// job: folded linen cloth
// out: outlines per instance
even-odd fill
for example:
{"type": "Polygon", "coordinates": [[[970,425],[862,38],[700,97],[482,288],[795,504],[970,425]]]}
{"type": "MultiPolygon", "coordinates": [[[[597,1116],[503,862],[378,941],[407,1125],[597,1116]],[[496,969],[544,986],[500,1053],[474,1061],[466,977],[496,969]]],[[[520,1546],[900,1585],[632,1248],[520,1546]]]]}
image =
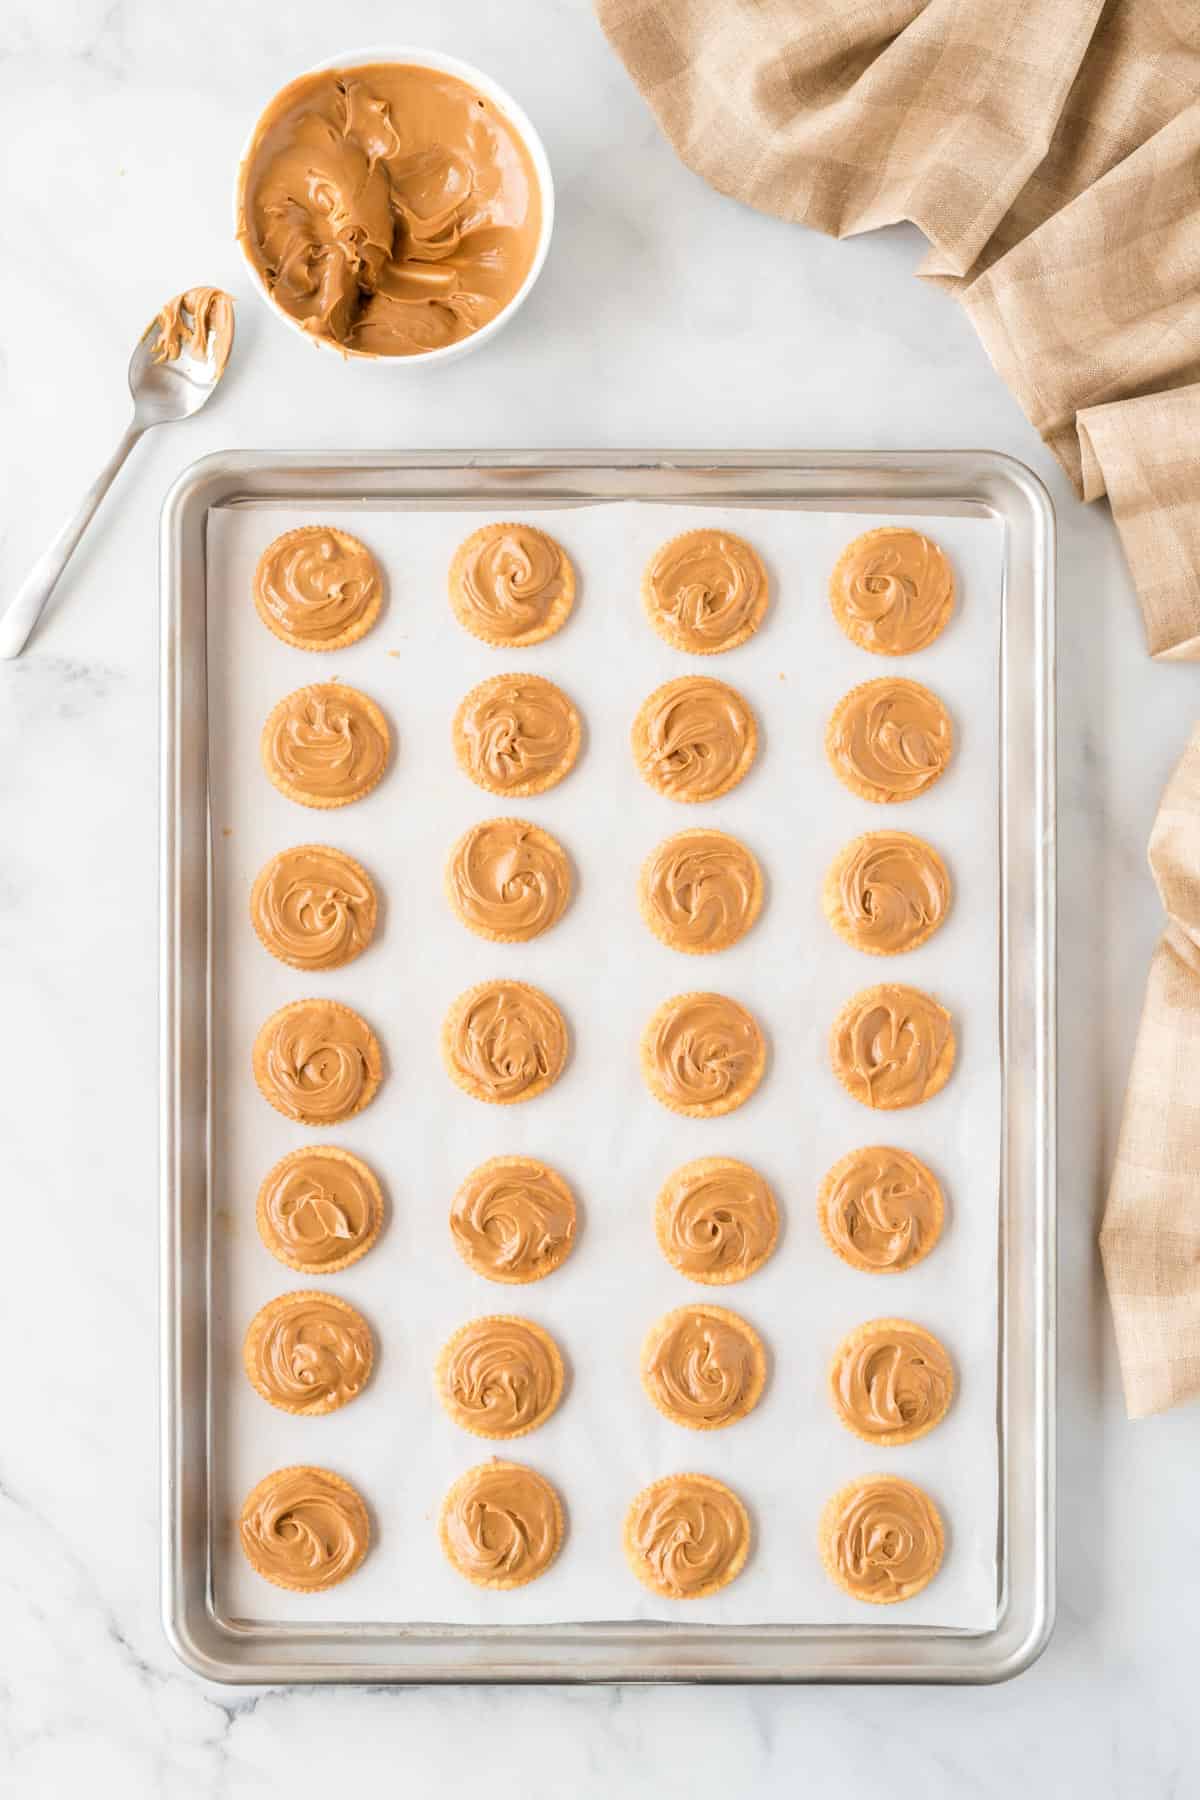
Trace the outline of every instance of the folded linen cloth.
{"type": "Polygon", "coordinates": [[[600,23],[683,161],[718,189],[749,204],[840,237],[908,219],[922,229],[932,246],[920,273],[950,290],[966,308],[994,364],[1085,500],[1109,496],[1141,606],[1149,651],[1156,657],[1200,659],[1200,190],[1200,9],[1166,0],[717,0],[595,0],[600,23]]]}
{"type": "Polygon", "coordinates": [[[1167,927],[1153,957],[1129,1081],[1112,1182],[1100,1237],[1129,1414],[1138,1418],[1200,1395],[1200,907],[1200,731],[1198,727],[1166,787],[1150,840],[1150,861],[1167,916],[1167,927]]]}

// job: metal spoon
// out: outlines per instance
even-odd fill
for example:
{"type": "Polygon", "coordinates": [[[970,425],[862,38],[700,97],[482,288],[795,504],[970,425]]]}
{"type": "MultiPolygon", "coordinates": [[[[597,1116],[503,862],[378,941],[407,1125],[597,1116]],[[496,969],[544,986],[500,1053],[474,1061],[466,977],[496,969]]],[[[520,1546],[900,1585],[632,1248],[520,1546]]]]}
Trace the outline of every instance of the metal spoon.
{"type": "Polygon", "coordinates": [[[87,492],[77,510],[35,564],[0,619],[0,658],[10,659],[20,655],[51,594],[94,513],[136,441],[151,427],[187,417],[202,408],[222,377],[233,341],[233,301],[218,289],[193,288],[171,300],[147,327],[134,351],[129,367],[129,384],[134,403],[133,417],[116,449],[87,492]]]}

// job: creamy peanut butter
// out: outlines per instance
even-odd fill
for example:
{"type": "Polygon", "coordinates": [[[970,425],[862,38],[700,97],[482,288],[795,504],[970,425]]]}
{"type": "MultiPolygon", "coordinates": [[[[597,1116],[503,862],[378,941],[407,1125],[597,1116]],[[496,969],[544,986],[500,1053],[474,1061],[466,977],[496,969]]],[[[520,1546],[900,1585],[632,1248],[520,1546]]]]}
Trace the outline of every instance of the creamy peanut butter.
{"type": "Polygon", "coordinates": [[[561,628],[572,608],[575,588],[573,567],[559,544],[545,532],[521,523],[490,524],[473,533],[457,551],[448,576],[452,608],[460,623],[475,636],[499,647],[517,648],[539,643],[561,628]]]}
{"type": "Polygon", "coordinates": [[[492,1281],[522,1284],[540,1279],[562,1264],[575,1242],[576,1209],[571,1190],[558,1171],[527,1157],[496,1157],[475,1169],[458,1190],[450,1211],[450,1227],[456,1247],[469,1266],[492,1281]]]}
{"type": "Polygon", "coordinates": [[[921,838],[899,831],[881,831],[864,834],[847,845],[833,863],[825,882],[825,909],[832,925],[850,945],[872,954],[893,955],[915,948],[933,934],[943,922],[950,906],[950,882],[939,854],[921,838]]]}
{"type": "Polygon", "coordinates": [[[453,733],[456,756],[462,769],[477,785],[493,793],[515,797],[541,793],[560,782],[575,764],[581,741],[581,722],[575,707],[560,688],[536,675],[499,675],[480,684],[465,696],[455,717],[453,733]]]}
{"type": "Polygon", "coordinates": [[[367,948],[376,927],[377,901],[374,888],[364,868],[342,852],[322,845],[303,845],[277,853],[263,868],[253,886],[250,903],[251,919],[259,939],[271,954],[299,970],[332,969],[350,962],[367,948]]]}
{"type": "Polygon", "coordinates": [[[641,1370],[644,1389],[658,1410],[674,1422],[697,1430],[720,1429],[747,1415],[758,1403],[766,1381],[766,1358],[760,1339],[744,1319],[727,1309],[702,1304],[677,1309],[659,1320],[648,1335],[642,1349],[641,1370]]]}
{"type": "Polygon", "coordinates": [[[671,1109],[694,1117],[718,1116],[741,1106],[756,1089],[765,1069],[766,1047],[759,1027],[750,1012],[728,996],[712,993],[689,993],[668,1000],[651,1019],[642,1037],[641,1052],[643,1075],[653,1095],[671,1109]]]}
{"type": "Polygon", "coordinates": [[[530,984],[495,980],[470,989],[452,1006],[443,1029],[443,1054],[451,1078],[475,1098],[496,1104],[509,1104],[530,1099],[556,1081],[566,1064],[569,1043],[565,1020],[550,998],[530,984]]]}
{"type": "Polygon", "coordinates": [[[355,1308],[333,1295],[317,1292],[295,1292],[268,1301],[248,1327],[242,1351],[246,1374],[258,1393],[273,1406],[288,1412],[306,1415],[327,1414],[359,1396],[370,1376],[374,1346],[367,1322],[355,1308]]]}
{"type": "Polygon", "coordinates": [[[350,352],[403,357],[443,347],[471,335],[498,315],[522,286],[535,258],[542,222],[541,194],[529,152],[515,128],[492,101],[458,78],[418,66],[382,63],[303,75],[279,93],[259,120],[239,175],[239,238],[276,304],[313,336],[350,352]]]}
{"type": "Polygon", "coordinates": [[[261,752],[265,770],[272,783],[290,799],[315,808],[334,808],[359,800],[374,788],[387,768],[391,738],[385,718],[372,699],[350,687],[333,682],[306,686],[285,697],[270,713],[262,731],[261,752]]]}
{"type": "Polygon", "coordinates": [[[558,1497],[550,1483],[527,1466],[497,1459],[468,1470],[447,1493],[438,1528],[444,1552],[457,1571],[474,1584],[493,1589],[512,1589],[542,1576],[558,1554],[563,1534],[563,1513],[558,1497]]]}
{"type": "Polygon", "coordinates": [[[945,1539],[940,1516],[929,1495],[913,1483],[889,1476],[870,1476],[846,1485],[826,1506],[821,1523],[821,1550],[827,1572],[852,1597],[875,1604],[890,1604],[912,1597],[926,1586],[940,1567],[945,1539]]]}
{"type": "Polygon", "coordinates": [[[663,685],[645,701],[634,723],[632,737],[634,760],[645,781],[670,798],[688,803],[712,800],[732,788],[745,776],[753,762],[758,743],[755,717],[743,697],[729,685],[705,676],[683,676],[663,685]]]}
{"type": "Polygon", "coordinates": [[[694,1474],[677,1474],[655,1482],[636,1496],[626,1517],[624,1537],[627,1556],[635,1573],[652,1591],[671,1599],[700,1598],[718,1591],[734,1578],[745,1564],[750,1542],[750,1521],[744,1505],[730,1489],[712,1478],[694,1474]]]}
{"type": "Polygon", "coordinates": [[[214,379],[219,379],[227,363],[234,337],[234,302],[225,291],[210,287],[194,287],[174,297],[156,316],[149,329],[156,337],[151,356],[156,363],[176,361],[185,347],[194,355],[204,360],[211,352],[214,379]]]}
{"type": "Polygon", "coordinates": [[[252,588],[257,612],[273,633],[295,647],[312,650],[340,649],[360,639],[376,620],[382,601],[382,581],[376,561],[364,544],[342,529],[312,524],[286,532],[269,544],[257,564],[252,588]]]}
{"type": "Polygon", "coordinates": [[[896,803],[912,799],[930,787],[946,770],[954,748],[951,721],[939,698],[916,682],[886,676],[853,689],[839,704],[831,718],[826,737],[826,752],[836,775],[854,792],[875,803],[896,803]]]}
{"type": "Polygon", "coordinates": [[[948,1355],[937,1337],[906,1320],[880,1319],[858,1327],[844,1338],[833,1355],[829,1378],[832,1402],[843,1423],[860,1438],[883,1447],[911,1442],[932,1430],[947,1413],[954,1391],[954,1371],[948,1355]]]}
{"type": "Polygon", "coordinates": [[[477,934],[494,941],[525,942],[549,930],[561,916],[571,895],[570,865],[560,843],[537,826],[520,819],[487,820],[471,828],[455,845],[447,866],[445,881],[450,902],[461,921],[477,934]]]}
{"type": "Polygon", "coordinates": [[[383,1200],[378,1181],[366,1164],[346,1151],[332,1147],[304,1147],[288,1153],[270,1171],[260,1187],[257,1204],[257,1223],[264,1245],[284,1264],[303,1273],[333,1273],[360,1259],[375,1242],[382,1224],[383,1200]]]}
{"type": "Polygon", "coordinates": [[[758,628],[768,603],[768,578],[760,558],[750,545],[730,531],[704,528],[684,533],[662,546],[649,563],[643,579],[643,600],[648,616],[660,636],[675,647],[698,654],[722,652],[740,645],[758,628]]]}
{"type": "Polygon", "coordinates": [[[822,1229],[829,1246],[849,1264],[870,1272],[898,1272],[912,1267],[933,1249],[942,1228],[944,1204],[939,1183],[924,1163],[906,1151],[885,1147],[869,1147],[854,1151],[834,1165],[823,1182],[818,1205],[822,1229]]]}
{"type": "Polygon", "coordinates": [[[334,1124],[359,1112],[374,1096],[382,1078],[382,1058],[377,1038],[360,1015],[341,1003],[312,999],[294,1002],[278,1010],[261,1026],[253,1050],[254,1073],[261,1092],[277,1110],[300,1123],[315,1126],[334,1124]]]}
{"type": "Polygon", "coordinates": [[[770,1185],[750,1165],[731,1158],[707,1157],[692,1161],[675,1170],[660,1192],[656,1208],[656,1235],[664,1256],[683,1274],[694,1281],[711,1284],[726,1284],[740,1281],[763,1265],[772,1252],[778,1236],[778,1212],[770,1185]]]}
{"type": "Polygon", "coordinates": [[[906,655],[925,647],[941,633],[954,607],[955,589],[953,573],[944,552],[931,540],[910,528],[882,527],[864,533],[844,550],[831,577],[831,600],[842,629],[861,647],[883,655],[906,655]]]}
{"type": "Polygon", "coordinates": [[[438,1360],[435,1376],[438,1393],[450,1417],[465,1429],[483,1437],[509,1439],[522,1436],[542,1425],[559,1404],[564,1380],[563,1360],[551,1336],[527,1319],[509,1316],[494,1316],[473,1320],[449,1338],[438,1360]]]}
{"type": "Polygon", "coordinates": [[[955,1059],[955,1040],[950,1015],[936,1000],[920,990],[895,984],[883,984],[860,992],[842,1009],[831,1032],[831,1058],[834,1071],[847,1090],[865,1105],[883,1110],[915,1106],[939,1092],[949,1077],[955,1059]]]}
{"type": "Polygon", "coordinates": [[[370,1534],[367,1510],[360,1496],[350,1484],[328,1470],[299,1465],[275,1471],[258,1483],[244,1502],[239,1523],[240,1542],[248,1560],[259,1575],[278,1586],[302,1592],[319,1592],[334,1586],[357,1570],[367,1551],[370,1534]]]}
{"type": "Polygon", "coordinates": [[[743,937],[756,920],[762,904],[763,888],[761,870],[751,851],[735,837],[709,828],[680,832],[659,845],[643,866],[639,890],[643,915],[654,934],[671,947],[694,955],[724,950],[743,937]]]}

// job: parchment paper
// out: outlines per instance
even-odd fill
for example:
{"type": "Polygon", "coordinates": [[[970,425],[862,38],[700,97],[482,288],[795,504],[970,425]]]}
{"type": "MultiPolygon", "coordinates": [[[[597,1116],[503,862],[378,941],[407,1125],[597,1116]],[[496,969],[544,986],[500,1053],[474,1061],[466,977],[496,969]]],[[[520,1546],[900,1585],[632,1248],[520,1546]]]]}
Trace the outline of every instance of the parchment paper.
{"type": "Polygon", "coordinates": [[[494,512],[268,508],[215,510],[208,522],[215,931],[215,1477],[220,1523],[214,1557],[217,1605],[239,1619],[480,1622],[659,1619],[737,1623],[904,1622],[984,1629],[996,1618],[996,1333],[1000,1086],[998,1030],[998,677],[1003,526],[983,519],[923,518],[956,564],[961,600],[951,628],[928,650],[895,662],[856,649],[836,627],[825,596],[828,573],[845,542],[886,517],[625,502],[517,512],[554,533],[575,559],[580,593],[566,629],[533,650],[499,652],[464,633],[448,609],[445,572],[458,542],[494,512]],[[269,1469],[303,1461],[328,1466],[355,1482],[372,1511],[374,1546],[358,1574],[326,1595],[303,1597],[267,1586],[244,1565],[234,1529],[242,1496],[269,1469]],[[390,584],[381,622],[351,650],[318,655],[285,647],[258,620],[249,594],[256,557],[276,533],[313,519],[340,521],[374,549],[390,584]],[[923,1595],[886,1613],[854,1603],[827,1580],[815,1547],[822,1502],[847,1479],[876,1469],[911,1477],[930,1489],[947,1523],[944,1569],[923,1595]],[[391,1216],[377,1247],[349,1271],[310,1283],[274,1260],[256,1235],[255,1192],[280,1154],[316,1139],[363,1154],[385,1184],[391,1216]],[[348,1124],[320,1134],[285,1121],[258,1095],[251,1074],[251,1042],[273,1009],[313,993],[357,1007],[378,1031],[389,1070],[376,1102],[348,1124]],[[321,1284],[361,1307],[376,1333],[377,1369],[365,1395],[333,1415],[307,1420],[272,1410],[247,1384],[239,1359],[245,1325],[270,1296],[321,1284]],[[259,731],[272,704],[300,684],[337,677],[362,688],[386,709],[395,735],[393,767],[366,801],[329,813],[300,808],[273,789],[259,764],[259,731]],[[689,1469],[730,1482],[753,1513],[756,1545],[743,1576],[714,1599],[673,1607],[644,1591],[624,1562],[620,1529],[630,1498],[653,1478],[689,1469]],[[815,1221],[815,1194],[824,1171],[851,1147],[890,1142],[927,1158],[945,1185],[949,1217],[940,1247],[912,1273],[872,1277],[847,1268],[826,1249],[815,1221]],[[251,930],[246,902],[255,873],[274,851],[308,841],[344,847],[373,873],[385,904],[377,942],[350,967],[308,977],[270,958],[251,930]],[[463,1434],[441,1411],[430,1376],[439,1345],[463,1321],[492,1312],[522,1312],[553,1332],[569,1365],[566,1398],[548,1425],[510,1447],[463,1434]],[[435,1532],[440,1499],[460,1472],[498,1452],[532,1464],[557,1485],[570,1521],[564,1551],[545,1578],[503,1595],[470,1587],[445,1562],[435,1532]],[[485,1158],[525,1152],[549,1161],[572,1183],[582,1215],[577,1247],[561,1271],[524,1288],[493,1285],[469,1271],[452,1246],[446,1216],[458,1183],[485,1158]],[[639,573],[660,542],[701,522],[741,531],[767,560],[775,596],[763,628],[742,648],[715,658],[692,658],[662,644],[641,613],[639,573]],[[449,727],[457,702],[475,682],[503,670],[540,672],[564,686],[585,718],[585,747],[573,774],[549,794],[506,805],[476,788],[455,765],[449,727]],[[928,683],[951,708],[958,740],[952,771],[925,797],[891,809],[857,800],[830,773],[821,747],[828,713],[849,687],[892,670],[928,683]],[[953,1011],[960,1061],[944,1093],[916,1109],[874,1115],[843,1092],[827,1064],[828,1026],[852,992],[886,978],[927,987],[953,1011]],[[771,1040],[769,1073],[750,1103],[723,1120],[693,1121],[668,1113],[643,1088],[636,1049],[643,1023],[667,996],[699,987],[725,991],[750,1006],[771,1040]],[[663,1420],[640,1389],[637,1352],[646,1329],[669,1308],[708,1298],[744,1314],[768,1345],[772,1367],[766,1398],[748,1419],[720,1433],[694,1433],[663,1420]],[[867,1319],[900,1315],[934,1329],[954,1356],[960,1387],[948,1419],[920,1443],[873,1451],[841,1427],[826,1397],[827,1364],[841,1334],[867,1319]],[[573,857],[578,892],[561,924],[533,944],[497,947],[466,932],[445,903],[441,874],[450,845],[473,821],[509,813],[552,830],[573,857]],[[677,1164],[706,1153],[743,1157],[771,1181],[785,1222],[776,1254],[743,1284],[714,1291],[686,1282],[659,1254],[651,1220],[658,1188],[677,1164]],[[442,1071],[438,1033],[448,1005],[468,985],[497,976],[533,980],[562,1006],[574,1039],[568,1072],[546,1096],[506,1109],[473,1102],[442,1071]],[[715,804],[683,807],[654,793],[635,772],[628,745],[632,716],[653,687],[690,669],[713,674],[744,691],[760,720],[760,754],[750,777],[715,804]],[[956,893],[949,922],[916,952],[884,961],[843,945],[821,914],[821,876],[847,838],[888,824],[927,836],[946,858],[956,893]],[[708,822],[753,847],[767,876],[768,905],[748,938],[717,957],[686,957],[659,944],[638,916],[635,879],[644,856],[667,834],[708,822]]]}

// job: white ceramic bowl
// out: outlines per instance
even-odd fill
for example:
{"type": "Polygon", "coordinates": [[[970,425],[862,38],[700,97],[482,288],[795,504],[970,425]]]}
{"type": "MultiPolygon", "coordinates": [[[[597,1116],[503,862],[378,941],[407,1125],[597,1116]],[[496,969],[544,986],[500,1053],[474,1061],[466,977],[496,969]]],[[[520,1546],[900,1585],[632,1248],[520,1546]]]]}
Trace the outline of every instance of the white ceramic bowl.
{"type": "MultiPolygon", "coordinates": [[[[332,56],[302,73],[383,63],[414,65],[456,77],[479,91],[506,117],[527,147],[539,186],[541,205],[541,228],[535,253],[524,281],[507,305],[491,320],[470,335],[451,344],[405,356],[383,356],[344,348],[306,331],[301,323],[275,302],[240,236],[238,242],[253,285],[273,316],[312,344],[343,358],[384,368],[421,368],[458,359],[492,340],[518,312],[539,276],[549,248],[554,222],[554,191],[551,170],[542,140],[523,109],[488,75],[464,61],[435,50],[412,47],[373,46],[332,56]]],[[[273,94],[256,117],[242,150],[235,179],[234,202],[235,234],[240,223],[243,174],[259,120],[274,98],[273,94]]]]}

